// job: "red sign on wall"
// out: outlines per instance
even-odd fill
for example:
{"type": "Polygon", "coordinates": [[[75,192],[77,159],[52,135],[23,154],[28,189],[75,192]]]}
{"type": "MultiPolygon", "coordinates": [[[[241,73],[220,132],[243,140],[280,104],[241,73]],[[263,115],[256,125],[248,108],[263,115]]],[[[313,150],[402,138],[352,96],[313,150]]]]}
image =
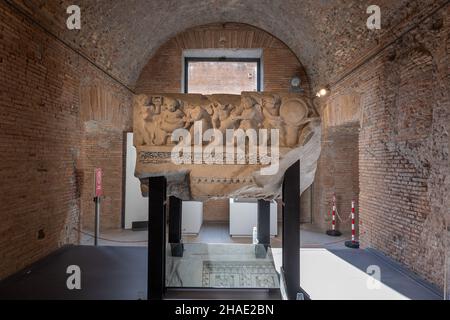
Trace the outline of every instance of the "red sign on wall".
{"type": "Polygon", "coordinates": [[[95,196],[98,197],[102,196],[102,169],[100,168],[96,168],[95,171],[95,196]]]}

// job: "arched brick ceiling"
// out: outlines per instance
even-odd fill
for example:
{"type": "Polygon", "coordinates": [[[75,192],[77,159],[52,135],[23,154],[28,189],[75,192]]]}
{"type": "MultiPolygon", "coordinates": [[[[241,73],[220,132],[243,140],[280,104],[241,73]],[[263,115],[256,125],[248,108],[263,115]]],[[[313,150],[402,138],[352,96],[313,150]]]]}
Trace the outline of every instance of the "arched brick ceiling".
{"type": "Polygon", "coordinates": [[[449,0],[376,0],[382,11],[382,30],[372,32],[366,28],[367,8],[372,2],[360,0],[182,0],[54,0],[7,0],[18,5],[40,23],[89,57],[109,72],[129,86],[133,87],[142,69],[152,55],[164,42],[187,28],[217,22],[235,22],[246,23],[262,29],[274,35],[287,44],[298,57],[306,69],[313,86],[325,84],[358,57],[380,44],[380,39],[392,33],[391,29],[414,17],[430,11],[449,0]],[[82,29],[78,31],[69,31],[66,27],[66,8],[72,4],[78,4],[82,10],[82,29]]]}

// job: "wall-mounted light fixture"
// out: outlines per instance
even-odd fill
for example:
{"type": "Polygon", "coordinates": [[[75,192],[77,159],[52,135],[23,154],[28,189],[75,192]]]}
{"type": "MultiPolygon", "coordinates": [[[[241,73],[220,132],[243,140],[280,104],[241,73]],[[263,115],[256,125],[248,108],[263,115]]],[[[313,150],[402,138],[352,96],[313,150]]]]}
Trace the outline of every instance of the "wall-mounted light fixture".
{"type": "Polygon", "coordinates": [[[300,85],[301,85],[301,81],[300,77],[296,76],[294,76],[290,81],[290,87],[291,85],[290,91],[293,92],[299,93],[303,92],[303,90],[300,85]]]}
{"type": "Polygon", "coordinates": [[[323,88],[319,90],[316,94],[317,97],[323,97],[327,95],[328,94],[328,90],[325,88],[323,88]]]}

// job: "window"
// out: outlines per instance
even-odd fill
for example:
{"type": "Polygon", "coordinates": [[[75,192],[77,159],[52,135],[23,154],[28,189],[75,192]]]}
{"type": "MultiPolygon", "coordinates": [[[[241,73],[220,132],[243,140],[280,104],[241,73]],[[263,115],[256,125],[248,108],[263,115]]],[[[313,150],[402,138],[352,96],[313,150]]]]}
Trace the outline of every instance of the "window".
{"type": "Polygon", "coordinates": [[[184,89],[186,93],[215,94],[241,94],[242,91],[260,91],[261,87],[260,85],[261,79],[260,67],[261,63],[259,58],[203,58],[185,57],[185,70],[184,89]]]}

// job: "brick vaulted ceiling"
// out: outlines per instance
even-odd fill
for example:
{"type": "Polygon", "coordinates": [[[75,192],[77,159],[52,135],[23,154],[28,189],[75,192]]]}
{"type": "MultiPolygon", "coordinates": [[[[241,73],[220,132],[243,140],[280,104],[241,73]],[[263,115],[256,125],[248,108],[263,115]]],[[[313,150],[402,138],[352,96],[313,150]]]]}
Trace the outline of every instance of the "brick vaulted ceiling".
{"type": "Polygon", "coordinates": [[[189,28],[210,23],[223,22],[237,22],[249,24],[267,31],[278,38],[291,48],[305,67],[314,88],[334,81],[353,65],[394,38],[400,33],[417,23],[429,13],[448,2],[448,0],[379,0],[375,1],[349,0],[94,0],[6,0],[31,16],[42,26],[94,61],[99,66],[128,86],[133,88],[143,68],[149,59],[164,42],[179,33],[189,28]],[[71,31],[66,28],[66,8],[74,3],[81,7],[82,28],[78,31],[71,31]],[[375,31],[367,30],[366,23],[368,16],[366,10],[369,5],[375,3],[381,7],[382,29],[375,31]]]}

